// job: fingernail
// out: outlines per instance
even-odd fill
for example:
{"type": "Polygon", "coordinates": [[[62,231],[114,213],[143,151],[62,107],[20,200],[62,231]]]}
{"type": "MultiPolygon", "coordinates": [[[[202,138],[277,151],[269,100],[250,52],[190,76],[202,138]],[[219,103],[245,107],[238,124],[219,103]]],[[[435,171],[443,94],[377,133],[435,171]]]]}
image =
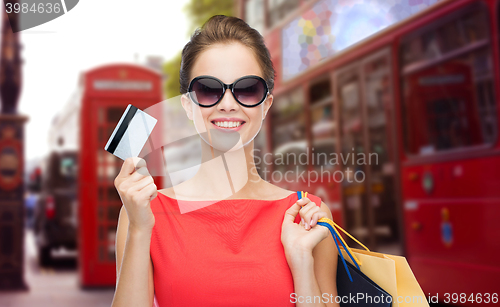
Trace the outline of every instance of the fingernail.
{"type": "Polygon", "coordinates": [[[313,222],[313,220],[310,221],[310,225],[312,228],[313,222]]]}
{"type": "Polygon", "coordinates": [[[304,220],[305,219],[301,218],[301,221],[303,225],[305,224],[304,220]]]}

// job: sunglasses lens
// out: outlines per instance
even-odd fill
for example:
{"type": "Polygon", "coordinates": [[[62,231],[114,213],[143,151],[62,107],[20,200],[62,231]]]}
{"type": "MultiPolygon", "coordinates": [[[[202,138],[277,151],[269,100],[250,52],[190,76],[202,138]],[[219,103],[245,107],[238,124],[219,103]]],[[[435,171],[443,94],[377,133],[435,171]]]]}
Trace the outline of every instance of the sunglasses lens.
{"type": "Polygon", "coordinates": [[[263,80],[256,78],[246,78],[242,79],[235,84],[233,91],[237,100],[243,104],[252,106],[257,104],[261,102],[265,97],[267,93],[264,82],[263,80]]]}
{"type": "Polygon", "coordinates": [[[223,92],[223,87],[220,83],[215,80],[206,78],[207,79],[199,79],[194,82],[191,89],[195,94],[195,98],[197,102],[201,105],[205,105],[206,106],[215,104],[221,96],[223,92]]]}

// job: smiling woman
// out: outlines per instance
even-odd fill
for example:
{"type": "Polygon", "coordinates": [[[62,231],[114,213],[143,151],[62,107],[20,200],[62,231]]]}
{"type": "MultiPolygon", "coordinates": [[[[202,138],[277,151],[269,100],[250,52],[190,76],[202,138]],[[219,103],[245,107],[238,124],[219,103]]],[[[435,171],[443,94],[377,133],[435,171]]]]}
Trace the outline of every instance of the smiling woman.
{"type": "MultiPolygon", "coordinates": [[[[173,187],[158,191],[146,170],[136,171],[138,159],[126,159],[115,183],[123,203],[117,233],[117,286],[112,306],[150,306],[154,303],[160,306],[306,306],[299,301],[296,305],[292,295],[318,297],[325,293],[328,297],[337,295],[335,278],[337,254],[333,240],[328,234],[328,229],[316,224],[321,217],[331,218],[331,212],[318,196],[310,195],[299,200],[295,192],[280,188],[265,181],[256,173],[253,153],[254,141],[273,102],[274,72],[269,53],[260,34],[238,18],[214,15],[201,29],[197,30],[183,50],[180,77],[182,106],[201,137],[201,164],[195,176],[173,187]]],[[[323,301],[307,306],[338,306],[335,302],[323,301]]]]}

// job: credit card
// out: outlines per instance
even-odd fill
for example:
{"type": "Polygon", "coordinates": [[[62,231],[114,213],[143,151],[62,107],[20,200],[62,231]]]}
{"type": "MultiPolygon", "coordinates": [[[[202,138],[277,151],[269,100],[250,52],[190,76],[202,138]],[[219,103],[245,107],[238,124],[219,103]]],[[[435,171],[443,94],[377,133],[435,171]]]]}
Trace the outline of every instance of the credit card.
{"type": "Polygon", "coordinates": [[[144,112],[133,105],[129,104],[126,109],[120,120],[115,128],[104,149],[116,156],[124,160],[130,157],[138,157],[138,156],[148,139],[158,120],[144,112]]]}

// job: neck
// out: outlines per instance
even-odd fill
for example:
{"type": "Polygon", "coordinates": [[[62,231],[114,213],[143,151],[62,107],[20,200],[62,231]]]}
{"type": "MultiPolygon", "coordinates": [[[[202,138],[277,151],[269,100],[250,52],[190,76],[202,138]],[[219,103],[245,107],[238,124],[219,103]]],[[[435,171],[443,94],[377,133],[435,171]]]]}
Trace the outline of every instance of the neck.
{"type": "Polygon", "coordinates": [[[256,169],[254,158],[254,144],[253,140],[248,144],[232,151],[221,151],[211,146],[204,141],[200,139],[202,150],[202,162],[198,171],[192,179],[192,183],[200,189],[197,188],[196,194],[200,194],[210,199],[223,199],[239,195],[244,195],[247,191],[251,191],[253,187],[263,181],[256,169]]]}

